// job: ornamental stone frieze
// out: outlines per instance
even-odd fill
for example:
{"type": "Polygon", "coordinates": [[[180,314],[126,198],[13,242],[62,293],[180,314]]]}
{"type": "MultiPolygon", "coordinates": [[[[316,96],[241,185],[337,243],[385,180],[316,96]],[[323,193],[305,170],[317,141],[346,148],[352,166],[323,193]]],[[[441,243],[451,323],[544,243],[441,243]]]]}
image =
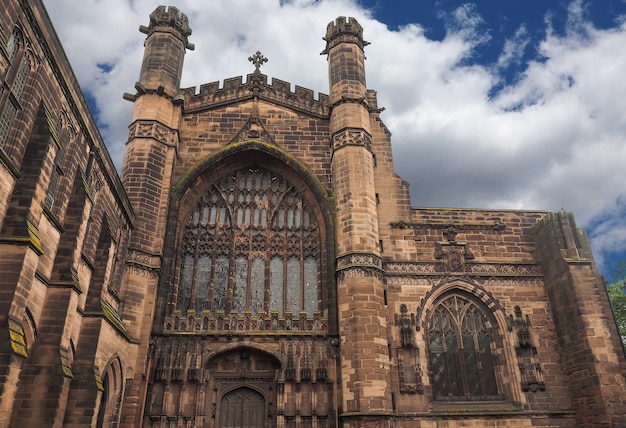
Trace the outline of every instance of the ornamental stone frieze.
{"type": "Polygon", "coordinates": [[[371,152],[372,138],[368,133],[362,129],[354,128],[345,128],[333,134],[331,142],[331,147],[333,151],[335,151],[345,146],[360,146],[365,148],[371,152]]]}
{"type": "Polygon", "coordinates": [[[127,269],[131,270],[135,274],[147,277],[158,277],[161,272],[161,256],[147,253],[137,249],[130,249],[126,263],[127,269]]]}
{"type": "Polygon", "coordinates": [[[173,130],[166,126],[160,123],[152,121],[146,121],[138,120],[131,125],[129,129],[129,140],[136,138],[151,138],[166,145],[172,146],[176,145],[178,138],[177,131],[173,130]]]}
{"type": "Polygon", "coordinates": [[[368,253],[352,253],[350,254],[344,255],[337,258],[337,270],[340,270],[353,267],[370,267],[381,270],[382,268],[382,261],[380,257],[374,254],[368,253]]]}
{"type": "MultiPolygon", "coordinates": [[[[479,276],[542,276],[541,270],[537,264],[533,263],[518,263],[514,264],[500,263],[473,263],[469,265],[468,273],[479,276]]],[[[389,262],[383,264],[382,268],[387,275],[439,275],[444,272],[441,263],[423,262],[389,262]]]]}
{"type": "Polygon", "coordinates": [[[380,257],[376,255],[368,253],[352,253],[339,257],[336,264],[337,276],[340,280],[347,278],[363,278],[367,277],[382,278],[382,261],[380,257]]]}
{"type": "Polygon", "coordinates": [[[422,222],[418,223],[407,222],[400,220],[400,221],[391,223],[390,226],[394,229],[442,229],[454,233],[470,231],[493,232],[498,232],[506,230],[506,225],[500,221],[488,222],[453,223],[422,222]]]}

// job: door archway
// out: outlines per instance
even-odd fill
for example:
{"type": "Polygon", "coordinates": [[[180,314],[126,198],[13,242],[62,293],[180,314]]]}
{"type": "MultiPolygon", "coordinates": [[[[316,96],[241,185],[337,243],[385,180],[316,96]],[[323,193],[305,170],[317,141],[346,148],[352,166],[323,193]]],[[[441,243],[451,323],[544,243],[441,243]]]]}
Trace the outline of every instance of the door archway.
{"type": "Polygon", "coordinates": [[[208,389],[214,391],[211,406],[214,410],[215,428],[268,428],[276,426],[276,395],[277,389],[276,378],[277,372],[280,368],[280,362],[271,354],[255,349],[247,347],[238,347],[219,354],[212,358],[208,363],[207,367],[210,373],[208,389]]]}
{"type": "Polygon", "coordinates": [[[262,394],[248,387],[240,387],[225,394],[221,400],[220,405],[219,428],[264,428],[266,423],[265,420],[265,399],[262,394]]]}

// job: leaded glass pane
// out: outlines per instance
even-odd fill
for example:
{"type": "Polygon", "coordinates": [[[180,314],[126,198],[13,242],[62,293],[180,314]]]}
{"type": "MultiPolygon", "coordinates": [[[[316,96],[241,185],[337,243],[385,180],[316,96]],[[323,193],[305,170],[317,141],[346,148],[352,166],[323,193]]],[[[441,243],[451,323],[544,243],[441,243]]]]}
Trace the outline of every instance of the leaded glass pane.
{"type": "Polygon", "coordinates": [[[7,43],[6,48],[8,56],[10,61],[12,61],[19,48],[19,43],[20,37],[16,30],[11,35],[7,43]]]}
{"type": "Polygon", "coordinates": [[[286,310],[291,311],[295,314],[299,312],[301,307],[300,302],[300,295],[301,291],[300,284],[300,260],[291,257],[287,262],[287,301],[286,310]]]}
{"type": "Polygon", "coordinates": [[[23,91],[25,85],[26,79],[29,73],[30,69],[30,61],[28,57],[24,56],[21,61],[17,72],[15,78],[11,87],[11,91],[14,95],[16,99],[19,99],[23,91]]]}
{"type": "Polygon", "coordinates": [[[448,376],[448,395],[453,396],[457,396],[462,395],[462,386],[460,377],[459,356],[459,352],[456,335],[453,333],[449,333],[445,338],[446,353],[445,351],[448,376]]]}
{"type": "Polygon", "coordinates": [[[485,331],[478,334],[479,352],[479,357],[481,365],[484,381],[486,391],[484,392],[488,395],[494,396],[498,394],[497,388],[497,384],[494,367],[494,358],[492,354],[490,346],[492,339],[485,331]]]}
{"type": "Polygon", "coordinates": [[[186,310],[189,306],[191,297],[191,293],[194,269],[194,258],[192,254],[188,254],[183,257],[183,261],[180,278],[180,282],[177,299],[177,307],[183,309],[184,307],[184,314],[186,314],[186,310]]]}
{"type": "Polygon", "coordinates": [[[0,116],[0,146],[4,145],[5,142],[8,136],[11,124],[17,112],[17,108],[11,102],[7,102],[0,116]]]}
{"type": "Polygon", "coordinates": [[[248,262],[246,258],[242,257],[237,257],[235,261],[234,272],[233,297],[233,309],[237,311],[241,314],[245,311],[246,307],[247,285],[247,278],[248,262]]]}
{"type": "Polygon", "coordinates": [[[252,261],[250,283],[250,309],[253,315],[257,315],[259,311],[264,309],[264,294],[265,272],[265,263],[263,259],[257,257],[252,261]]]}
{"type": "Polygon", "coordinates": [[[216,263],[214,277],[214,285],[213,306],[212,308],[213,312],[226,309],[228,280],[228,273],[229,259],[225,256],[221,256],[217,258],[216,263]]]}
{"type": "Polygon", "coordinates": [[[278,310],[280,316],[284,315],[283,304],[283,260],[277,257],[273,257],[270,263],[270,310],[278,310]]]}
{"type": "Polygon", "coordinates": [[[197,275],[196,286],[195,307],[196,313],[200,313],[203,310],[209,308],[209,292],[210,288],[211,262],[211,258],[207,255],[198,258],[197,275]]]}
{"type": "Polygon", "coordinates": [[[312,257],[307,257],[304,262],[304,303],[305,305],[304,309],[307,313],[307,315],[312,316],[314,311],[319,310],[318,299],[317,272],[317,261],[312,257]]]}

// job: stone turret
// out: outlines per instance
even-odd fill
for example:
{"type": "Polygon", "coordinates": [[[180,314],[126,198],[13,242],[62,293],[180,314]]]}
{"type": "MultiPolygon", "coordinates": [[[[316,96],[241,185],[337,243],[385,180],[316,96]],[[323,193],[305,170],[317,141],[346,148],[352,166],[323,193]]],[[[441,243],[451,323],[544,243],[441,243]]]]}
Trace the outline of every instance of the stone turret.
{"type": "Polygon", "coordinates": [[[142,66],[139,80],[137,86],[137,91],[157,91],[171,97],[176,97],[180,88],[180,82],[184,57],[186,49],[193,50],[195,45],[189,43],[188,38],[192,32],[189,26],[187,17],[176,8],[172,7],[159,6],[150,16],[150,26],[140,26],[139,30],[147,35],[142,66]]]}
{"type": "Polygon", "coordinates": [[[379,239],[372,141],[364,62],[365,58],[363,49],[368,43],[364,41],[360,24],[353,18],[340,17],[328,25],[325,38],[327,45],[324,53],[328,55],[330,90],[329,98],[331,111],[330,122],[332,158],[333,188],[336,204],[337,284],[342,363],[342,421],[350,426],[369,426],[367,421],[372,415],[392,411],[389,372],[389,357],[386,336],[385,294],[381,274],[381,251],[379,239]]]}
{"type": "Polygon", "coordinates": [[[122,411],[122,420],[129,426],[140,426],[145,397],[144,392],[149,369],[146,364],[157,289],[161,276],[166,221],[169,205],[172,172],[175,164],[179,128],[182,112],[182,102],[179,95],[184,56],[187,49],[193,49],[193,45],[188,42],[188,37],[191,33],[186,16],[173,7],[166,8],[160,5],[150,16],[149,27],[141,26],[140,31],[146,34],[145,49],[140,78],[136,85],[137,93],[133,95],[125,94],[125,99],[135,102],[122,171],[122,181],[137,217],[130,239],[130,249],[123,281],[124,293],[134,298],[125,300],[123,320],[128,327],[129,335],[138,340],[139,345],[135,355],[137,368],[134,379],[126,385],[127,400],[122,411]]]}

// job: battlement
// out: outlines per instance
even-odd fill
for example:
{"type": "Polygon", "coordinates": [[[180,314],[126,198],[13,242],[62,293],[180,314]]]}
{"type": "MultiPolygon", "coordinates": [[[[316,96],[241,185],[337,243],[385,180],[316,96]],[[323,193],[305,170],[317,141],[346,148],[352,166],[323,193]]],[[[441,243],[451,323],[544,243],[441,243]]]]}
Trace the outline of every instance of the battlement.
{"type": "Polygon", "coordinates": [[[321,54],[326,54],[333,47],[338,44],[344,42],[358,44],[362,49],[370,43],[363,40],[363,28],[354,17],[337,17],[335,21],[331,21],[327,26],[326,34],[323,38],[327,43],[327,47],[321,54]]]}
{"type": "Polygon", "coordinates": [[[150,23],[148,27],[141,25],[139,28],[140,32],[149,35],[154,32],[158,28],[162,28],[164,27],[176,29],[180,34],[187,48],[193,50],[193,44],[188,43],[187,39],[192,33],[188,20],[188,17],[177,8],[172,6],[158,6],[150,15],[150,23]]]}
{"type": "Polygon", "coordinates": [[[202,85],[198,94],[195,87],[187,88],[183,90],[186,111],[203,110],[246,100],[254,98],[254,91],[258,90],[258,98],[300,111],[304,113],[323,118],[327,118],[329,114],[328,95],[319,93],[316,100],[314,96],[314,91],[296,85],[292,92],[290,83],[274,78],[272,79],[271,84],[267,84],[267,76],[262,74],[248,74],[245,84],[240,76],[224,80],[222,88],[217,81],[202,85]]]}

